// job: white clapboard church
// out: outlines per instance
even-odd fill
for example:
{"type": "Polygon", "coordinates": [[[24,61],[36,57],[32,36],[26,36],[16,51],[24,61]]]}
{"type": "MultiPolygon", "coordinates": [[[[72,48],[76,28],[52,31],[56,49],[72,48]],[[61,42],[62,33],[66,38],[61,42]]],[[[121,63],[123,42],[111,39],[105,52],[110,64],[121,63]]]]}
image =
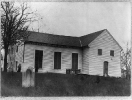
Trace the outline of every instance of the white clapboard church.
{"type": "Polygon", "coordinates": [[[13,70],[17,72],[18,66],[19,65],[21,65],[21,71],[25,71],[29,68],[33,69],[34,72],[39,73],[44,73],[48,72],[55,73],[62,73],[64,74],[73,72],[82,74],[95,75],[103,76],[104,75],[115,77],[121,77],[121,73],[120,56],[122,49],[120,45],[118,43],[109,32],[106,28],[103,30],[99,31],[89,34],[83,36],[77,37],[70,36],[56,35],[45,33],[41,33],[29,31],[28,33],[29,35],[25,42],[18,46],[14,46],[15,50],[14,55],[15,53],[15,58],[13,66],[13,70]]]}

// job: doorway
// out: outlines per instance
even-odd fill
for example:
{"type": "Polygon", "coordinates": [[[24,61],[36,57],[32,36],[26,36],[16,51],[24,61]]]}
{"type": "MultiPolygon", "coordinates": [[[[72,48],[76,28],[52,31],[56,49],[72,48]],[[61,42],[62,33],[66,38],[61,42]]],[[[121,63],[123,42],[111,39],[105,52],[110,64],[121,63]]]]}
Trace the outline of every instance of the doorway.
{"type": "Polygon", "coordinates": [[[61,69],[61,52],[54,52],[54,69],[61,69]]]}
{"type": "Polygon", "coordinates": [[[104,74],[103,72],[104,76],[108,76],[108,61],[104,61],[104,74]]]}
{"type": "Polygon", "coordinates": [[[35,50],[35,72],[38,72],[38,69],[41,68],[42,68],[43,55],[43,51],[41,50],[35,50]]]}
{"type": "Polygon", "coordinates": [[[78,53],[72,53],[72,68],[73,70],[77,70],[78,68],[78,53]]]}

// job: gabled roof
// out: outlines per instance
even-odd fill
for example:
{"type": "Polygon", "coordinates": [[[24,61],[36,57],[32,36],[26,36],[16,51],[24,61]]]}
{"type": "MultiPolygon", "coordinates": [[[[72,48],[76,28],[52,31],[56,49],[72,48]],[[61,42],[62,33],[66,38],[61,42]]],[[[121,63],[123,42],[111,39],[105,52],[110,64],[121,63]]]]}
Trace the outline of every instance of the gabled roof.
{"type": "MultiPolygon", "coordinates": [[[[82,47],[87,46],[102,33],[106,30],[108,29],[103,29],[105,30],[102,30],[86,35],[79,37],[66,36],[62,35],[56,35],[45,33],[41,33],[29,31],[28,33],[29,35],[26,41],[30,42],[41,43],[57,45],[69,46],[76,47],[82,47]]],[[[120,46],[118,43],[117,44],[120,46]]]]}
{"type": "Polygon", "coordinates": [[[113,38],[113,39],[120,48],[122,51],[123,49],[119,44],[110,33],[106,28],[107,33],[113,38]]]}
{"type": "Polygon", "coordinates": [[[85,46],[92,42],[95,38],[99,36],[105,29],[100,31],[99,31],[86,35],[80,37],[80,39],[82,46],[85,46]]]}
{"type": "Polygon", "coordinates": [[[29,31],[28,33],[30,34],[27,41],[34,42],[42,43],[51,44],[60,45],[69,46],[80,47],[80,45],[81,47],[80,42],[78,37],[64,36],[60,35],[56,35],[44,33],[33,32],[29,31]]]}

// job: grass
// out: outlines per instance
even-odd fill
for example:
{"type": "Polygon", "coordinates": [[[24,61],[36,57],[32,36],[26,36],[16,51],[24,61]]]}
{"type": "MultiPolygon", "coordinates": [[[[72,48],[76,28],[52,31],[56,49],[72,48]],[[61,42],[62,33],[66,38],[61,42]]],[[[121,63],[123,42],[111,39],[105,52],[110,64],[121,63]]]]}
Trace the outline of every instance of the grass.
{"type": "Polygon", "coordinates": [[[73,75],[63,74],[45,73],[37,73],[35,76],[35,87],[23,88],[22,85],[22,73],[1,72],[1,95],[4,96],[27,96],[31,97],[40,96],[130,96],[130,80],[119,78],[107,78],[99,76],[80,75],[73,75]],[[99,83],[96,82],[97,80],[97,78],[101,79],[99,83]]]}

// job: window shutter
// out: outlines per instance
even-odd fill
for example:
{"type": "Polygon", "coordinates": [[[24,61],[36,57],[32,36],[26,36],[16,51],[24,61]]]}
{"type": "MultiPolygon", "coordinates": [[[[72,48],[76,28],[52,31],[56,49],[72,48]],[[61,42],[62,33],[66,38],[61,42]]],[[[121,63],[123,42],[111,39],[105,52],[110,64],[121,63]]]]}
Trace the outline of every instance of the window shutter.
{"type": "Polygon", "coordinates": [[[78,69],[78,54],[76,53],[72,53],[72,68],[73,70],[78,69]]]}
{"type": "Polygon", "coordinates": [[[114,50],[110,50],[110,56],[114,56],[114,50]]]}
{"type": "Polygon", "coordinates": [[[43,56],[43,51],[41,50],[35,50],[35,68],[40,69],[38,68],[42,68],[43,56]]]}
{"type": "Polygon", "coordinates": [[[43,51],[39,51],[39,68],[42,68],[42,63],[43,55],[43,51]]]}
{"type": "Polygon", "coordinates": [[[98,49],[98,55],[102,55],[102,49],[98,49]]]}
{"type": "Polygon", "coordinates": [[[58,69],[61,69],[61,52],[58,52],[58,69]]]}
{"type": "Polygon", "coordinates": [[[54,69],[61,69],[61,52],[54,52],[54,69]]]}
{"type": "Polygon", "coordinates": [[[54,56],[54,69],[57,69],[57,56],[55,51],[54,56]]]}

